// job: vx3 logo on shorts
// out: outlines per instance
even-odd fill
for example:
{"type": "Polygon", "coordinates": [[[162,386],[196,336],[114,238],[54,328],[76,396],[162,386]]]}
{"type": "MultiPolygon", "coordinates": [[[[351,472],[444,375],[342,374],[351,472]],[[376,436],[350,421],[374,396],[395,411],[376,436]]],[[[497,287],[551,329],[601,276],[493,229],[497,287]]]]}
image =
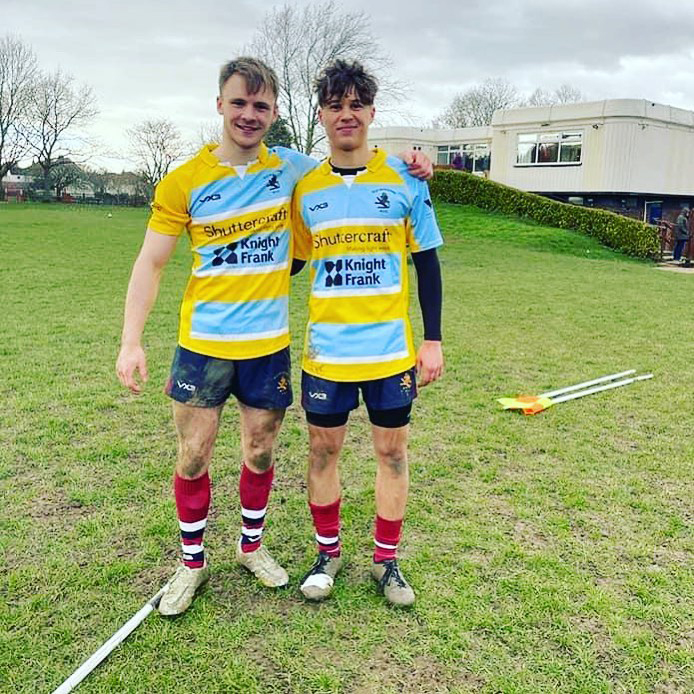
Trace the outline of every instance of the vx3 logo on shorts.
{"type": "Polygon", "coordinates": [[[236,251],[239,242],[232,242],[223,247],[214,250],[214,254],[215,256],[212,261],[212,266],[216,267],[225,263],[230,264],[238,264],[238,255],[236,251]],[[224,257],[227,250],[228,254],[224,257]]]}
{"type": "Polygon", "coordinates": [[[309,391],[309,397],[316,400],[320,400],[324,401],[327,400],[327,394],[324,392],[313,392],[309,391]]]}
{"type": "Polygon", "coordinates": [[[198,201],[201,205],[207,202],[212,201],[219,200],[221,199],[221,195],[217,193],[216,194],[212,194],[208,195],[200,200],[198,201]]]}
{"type": "Polygon", "coordinates": [[[382,210],[390,209],[390,201],[387,193],[383,191],[377,198],[375,202],[376,207],[382,210]]]}
{"type": "Polygon", "coordinates": [[[272,174],[266,181],[266,187],[272,191],[276,191],[280,189],[280,184],[276,174],[272,174]]]}
{"type": "Polygon", "coordinates": [[[179,380],[177,380],[177,387],[180,389],[192,392],[196,390],[196,386],[192,384],[189,384],[179,380]]]}
{"type": "Polygon", "coordinates": [[[342,274],[343,262],[342,258],[335,261],[326,260],[324,265],[326,272],[325,285],[326,287],[341,286],[343,285],[343,278],[342,274]],[[333,272],[335,273],[333,277],[333,272]]]}
{"type": "Polygon", "coordinates": [[[328,207],[328,202],[323,202],[317,204],[313,206],[309,206],[309,210],[311,211],[315,211],[325,209],[328,207]]]}

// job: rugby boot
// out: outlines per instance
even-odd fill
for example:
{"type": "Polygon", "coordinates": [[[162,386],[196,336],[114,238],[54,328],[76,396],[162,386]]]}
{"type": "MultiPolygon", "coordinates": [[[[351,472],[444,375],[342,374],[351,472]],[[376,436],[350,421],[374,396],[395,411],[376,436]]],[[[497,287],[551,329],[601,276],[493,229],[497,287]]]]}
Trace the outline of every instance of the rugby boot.
{"type": "Polygon", "coordinates": [[[174,616],[182,613],[188,609],[192,602],[197,589],[208,581],[210,573],[206,562],[203,567],[196,569],[188,567],[182,564],[178,567],[170,582],[169,587],[160,600],[158,610],[163,616],[174,616]]]}
{"type": "Polygon", "coordinates": [[[262,545],[256,550],[252,552],[244,553],[241,548],[241,541],[239,540],[236,550],[236,562],[254,574],[261,584],[267,587],[276,588],[285,587],[288,582],[288,574],[276,561],[270,554],[266,548],[262,545]]]}
{"type": "Polygon", "coordinates": [[[398,606],[409,606],[413,604],[415,600],[415,594],[412,588],[407,582],[403,576],[398,566],[396,559],[391,559],[378,562],[373,561],[371,572],[373,578],[378,584],[379,589],[383,594],[388,602],[398,606]]]}
{"type": "Polygon", "coordinates": [[[318,556],[310,570],[306,573],[301,582],[300,589],[301,593],[308,599],[314,601],[320,601],[325,599],[331,594],[334,583],[334,578],[341,569],[343,565],[343,560],[341,556],[335,557],[323,552],[319,552],[318,556]]]}

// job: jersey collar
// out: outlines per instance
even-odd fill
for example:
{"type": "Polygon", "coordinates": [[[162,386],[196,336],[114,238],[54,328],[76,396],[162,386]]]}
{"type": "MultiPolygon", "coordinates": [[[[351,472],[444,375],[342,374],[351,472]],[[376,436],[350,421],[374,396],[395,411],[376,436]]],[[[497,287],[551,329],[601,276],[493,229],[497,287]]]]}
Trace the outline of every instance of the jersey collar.
{"type": "MultiPolygon", "coordinates": [[[[219,159],[212,153],[219,145],[213,143],[211,144],[205,144],[198,153],[198,155],[203,162],[212,167],[217,167],[220,163],[219,159]]],[[[258,155],[256,161],[262,165],[266,164],[271,155],[268,148],[263,141],[259,146],[258,155]]]]}
{"type": "MultiPolygon", "coordinates": [[[[367,171],[372,173],[376,171],[384,165],[386,161],[387,155],[385,151],[380,149],[373,149],[374,155],[367,163],[366,166],[367,171]]],[[[332,169],[329,157],[322,162],[320,167],[321,173],[326,175],[332,173],[332,169]]]]}

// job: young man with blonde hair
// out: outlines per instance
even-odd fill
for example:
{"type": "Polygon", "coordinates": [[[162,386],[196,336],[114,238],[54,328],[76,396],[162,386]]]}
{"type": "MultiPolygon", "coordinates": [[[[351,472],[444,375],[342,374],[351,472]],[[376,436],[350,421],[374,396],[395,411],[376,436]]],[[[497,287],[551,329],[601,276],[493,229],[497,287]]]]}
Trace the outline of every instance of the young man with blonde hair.
{"type": "Polygon", "coordinates": [[[211,498],[209,467],[225,403],[232,394],[239,403],[242,461],[239,488],[242,520],[241,535],[236,547],[236,560],[268,587],[284,587],[288,575],[261,543],[274,469],[273,448],[286,408],[291,402],[288,312],[289,279],[294,255],[289,204],[294,186],[304,174],[318,164],[313,159],[285,147],[267,148],[262,140],[277,116],[278,81],[274,72],[259,60],[242,56],[225,64],[220,71],[217,110],[224,120],[221,144],[204,146],[196,156],[165,177],[157,187],[145,238],[132,272],[127,294],[122,342],[116,368],[121,383],[137,394],[147,379],[146,359],[141,340],[146,320],[155,301],[162,272],[183,232],[189,235],[193,257],[191,275],[182,301],[178,342],[166,391],[173,400],[173,415],[178,437],[178,456],[174,478],[174,490],[182,547],[182,562],[158,608],[163,615],[179,614],[188,608],[197,589],[208,580],[209,572],[203,540],[211,498]]]}

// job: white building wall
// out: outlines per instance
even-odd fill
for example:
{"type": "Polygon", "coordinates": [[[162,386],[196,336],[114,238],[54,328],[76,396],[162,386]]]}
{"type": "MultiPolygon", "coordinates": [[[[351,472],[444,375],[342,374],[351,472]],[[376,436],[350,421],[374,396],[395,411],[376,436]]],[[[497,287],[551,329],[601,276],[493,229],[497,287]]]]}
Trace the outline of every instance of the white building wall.
{"type": "Polygon", "coordinates": [[[492,127],[483,127],[452,129],[428,129],[398,126],[382,128],[371,128],[369,132],[369,142],[370,146],[386,150],[390,154],[397,154],[415,147],[420,147],[422,151],[436,164],[439,145],[460,144],[473,144],[492,143],[492,127]]]}
{"type": "Polygon", "coordinates": [[[371,129],[370,141],[393,154],[417,145],[436,163],[437,145],[483,142],[491,142],[490,179],[528,191],[554,193],[637,193],[694,196],[694,112],[636,99],[617,99],[597,102],[496,111],[490,128],[468,128],[453,130],[443,130],[408,128],[371,129]],[[524,133],[561,132],[582,132],[582,162],[578,165],[551,164],[524,166],[516,163],[518,135],[524,133]]]}

